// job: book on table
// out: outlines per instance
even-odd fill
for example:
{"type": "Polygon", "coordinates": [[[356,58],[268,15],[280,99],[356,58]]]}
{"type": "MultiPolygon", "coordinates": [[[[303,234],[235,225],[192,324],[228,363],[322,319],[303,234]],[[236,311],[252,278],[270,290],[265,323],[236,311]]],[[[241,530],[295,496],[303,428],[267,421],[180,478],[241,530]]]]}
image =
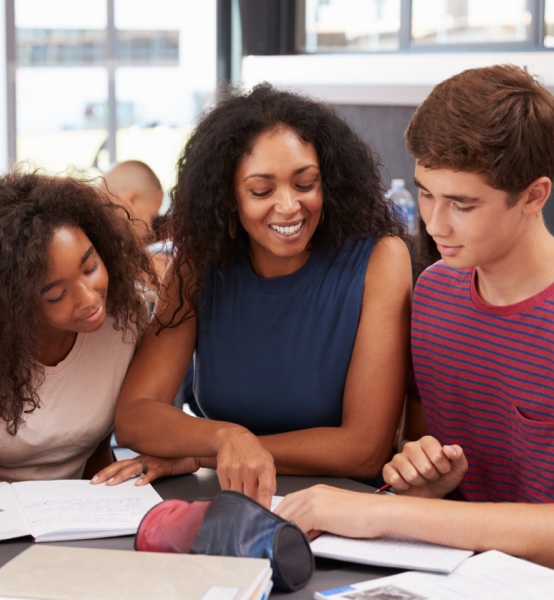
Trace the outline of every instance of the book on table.
{"type": "Polygon", "coordinates": [[[31,598],[35,600],[119,600],[126,597],[136,600],[251,600],[265,600],[270,593],[272,571],[270,561],[266,559],[203,555],[144,552],[49,545],[32,545],[0,568],[0,598],[31,598]]]}
{"type": "Polygon", "coordinates": [[[136,486],[134,478],[113,487],[102,484],[94,485],[86,480],[27,481],[12,483],[0,482],[0,540],[31,536],[38,542],[110,537],[135,534],[142,518],[150,508],[162,501],[161,497],[151,485],[136,486]]]}

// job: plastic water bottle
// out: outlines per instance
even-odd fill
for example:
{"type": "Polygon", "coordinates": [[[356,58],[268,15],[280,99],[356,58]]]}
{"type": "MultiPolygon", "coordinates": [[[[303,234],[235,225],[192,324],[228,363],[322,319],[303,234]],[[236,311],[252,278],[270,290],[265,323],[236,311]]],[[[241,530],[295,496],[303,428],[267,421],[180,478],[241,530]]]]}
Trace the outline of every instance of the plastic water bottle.
{"type": "Polygon", "coordinates": [[[392,179],[390,188],[387,193],[387,196],[401,212],[400,213],[404,221],[408,228],[409,233],[414,236],[418,234],[418,213],[416,203],[410,192],[406,188],[404,179],[392,179]]]}

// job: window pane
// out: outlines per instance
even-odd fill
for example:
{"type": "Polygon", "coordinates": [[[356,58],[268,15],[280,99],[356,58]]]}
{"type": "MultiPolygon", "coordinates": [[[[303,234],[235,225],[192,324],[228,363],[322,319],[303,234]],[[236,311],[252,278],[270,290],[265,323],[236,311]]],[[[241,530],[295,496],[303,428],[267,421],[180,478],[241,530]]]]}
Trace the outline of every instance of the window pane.
{"type": "Polygon", "coordinates": [[[532,19],[527,0],[413,0],[412,9],[412,42],[414,46],[460,44],[473,44],[526,42],[530,41],[532,19]]]}
{"type": "MultiPolygon", "coordinates": [[[[151,0],[115,0],[115,21],[118,44],[115,77],[115,87],[117,99],[117,113],[116,160],[138,159],[144,161],[154,169],[167,190],[174,182],[176,161],[190,128],[206,101],[213,96],[216,86],[216,0],[157,0],[153,10],[151,0]]],[[[105,150],[98,155],[98,166],[102,169],[108,168],[110,160],[105,150]]]]}
{"type": "Polygon", "coordinates": [[[100,64],[105,58],[106,37],[105,33],[106,21],[106,0],[90,0],[84,12],[80,3],[70,0],[15,0],[15,7],[17,61],[19,66],[100,64]]]}
{"type": "Polygon", "coordinates": [[[115,24],[117,32],[116,55],[119,61],[128,64],[167,64],[177,65],[179,57],[180,28],[187,17],[187,3],[180,0],[156,0],[155,10],[152,10],[152,0],[116,0],[114,5],[115,13],[115,24]]]}
{"type": "Polygon", "coordinates": [[[72,167],[85,170],[92,166],[96,153],[106,138],[107,72],[101,68],[18,68],[17,73],[17,161],[31,161],[37,166],[58,173],[72,167]]]}
{"type": "Polygon", "coordinates": [[[306,17],[305,47],[301,49],[308,52],[342,51],[397,50],[399,45],[398,38],[400,23],[400,0],[306,0],[306,17]]]}
{"type": "Polygon", "coordinates": [[[15,0],[16,41],[17,55],[16,65],[17,161],[24,161],[52,172],[60,173],[72,168],[87,169],[91,166],[95,155],[107,134],[105,109],[108,91],[107,72],[101,67],[90,67],[105,62],[105,49],[107,14],[106,0],[87,0],[86,10],[75,0],[15,0]]]}
{"type": "Polygon", "coordinates": [[[554,0],[545,0],[545,38],[544,43],[545,47],[554,48],[554,0]]]}
{"type": "MultiPolygon", "coordinates": [[[[184,142],[191,123],[198,114],[216,83],[208,90],[195,89],[180,68],[160,67],[154,69],[145,66],[144,68],[119,68],[116,73],[116,87],[118,100],[117,113],[118,128],[116,141],[117,153],[117,160],[138,159],[144,161],[152,167],[166,187],[173,184],[176,161],[184,142]]],[[[110,162],[106,152],[101,152],[98,157],[98,167],[105,171],[110,162]]]]}

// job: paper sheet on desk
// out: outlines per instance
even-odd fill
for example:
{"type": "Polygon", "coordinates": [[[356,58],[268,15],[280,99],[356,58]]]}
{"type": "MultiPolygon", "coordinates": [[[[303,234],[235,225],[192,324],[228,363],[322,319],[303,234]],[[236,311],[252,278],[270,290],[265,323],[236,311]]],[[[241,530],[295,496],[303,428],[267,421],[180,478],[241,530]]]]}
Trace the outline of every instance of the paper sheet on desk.
{"type": "Polygon", "coordinates": [[[497,551],[489,551],[468,559],[455,571],[448,575],[442,575],[412,571],[353,584],[340,589],[317,592],[314,597],[318,600],[369,600],[381,598],[401,598],[405,600],[487,600],[495,598],[506,600],[552,600],[554,587],[554,570],[522,560],[497,551]]]}
{"type": "Polygon", "coordinates": [[[355,539],[327,534],[323,534],[311,542],[311,546],[314,556],[329,558],[356,563],[405,569],[447,573],[454,571],[461,563],[473,554],[473,552],[419,541],[407,538],[395,537],[388,537],[369,539],[355,539]]]}

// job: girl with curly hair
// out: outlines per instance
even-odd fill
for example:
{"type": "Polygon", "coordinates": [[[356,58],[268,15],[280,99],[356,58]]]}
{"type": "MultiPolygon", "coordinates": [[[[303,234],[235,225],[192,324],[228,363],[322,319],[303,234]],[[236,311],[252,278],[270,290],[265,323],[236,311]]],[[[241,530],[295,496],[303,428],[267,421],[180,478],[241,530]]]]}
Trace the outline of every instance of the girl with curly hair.
{"type": "Polygon", "coordinates": [[[37,172],[27,173],[16,170],[0,177],[0,337],[1,341],[0,382],[0,481],[88,477],[113,461],[109,442],[114,423],[115,406],[122,381],[134,352],[136,340],[146,323],[144,301],[136,282],[156,284],[156,276],[150,266],[148,255],[141,249],[126,211],[111,202],[93,184],[75,178],[50,176],[37,172]]]}
{"type": "MultiPolygon", "coordinates": [[[[145,335],[125,381],[116,412],[117,436],[121,444],[149,454],[166,457],[193,456],[199,465],[216,468],[221,486],[241,491],[268,505],[275,490],[275,473],[370,478],[378,476],[391,451],[404,400],[409,360],[409,322],[412,282],[411,260],[404,227],[384,197],[377,158],[355,132],[325,104],[263,84],[246,93],[233,89],[202,119],[187,143],[178,162],[178,180],[172,192],[175,256],[172,270],[166,273],[168,296],[158,301],[155,313],[158,321],[145,335]],[[195,394],[204,418],[193,418],[171,404],[195,352],[195,394]]],[[[148,473],[149,480],[164,474],[164,467],[153,464],[148,473]]]]}

